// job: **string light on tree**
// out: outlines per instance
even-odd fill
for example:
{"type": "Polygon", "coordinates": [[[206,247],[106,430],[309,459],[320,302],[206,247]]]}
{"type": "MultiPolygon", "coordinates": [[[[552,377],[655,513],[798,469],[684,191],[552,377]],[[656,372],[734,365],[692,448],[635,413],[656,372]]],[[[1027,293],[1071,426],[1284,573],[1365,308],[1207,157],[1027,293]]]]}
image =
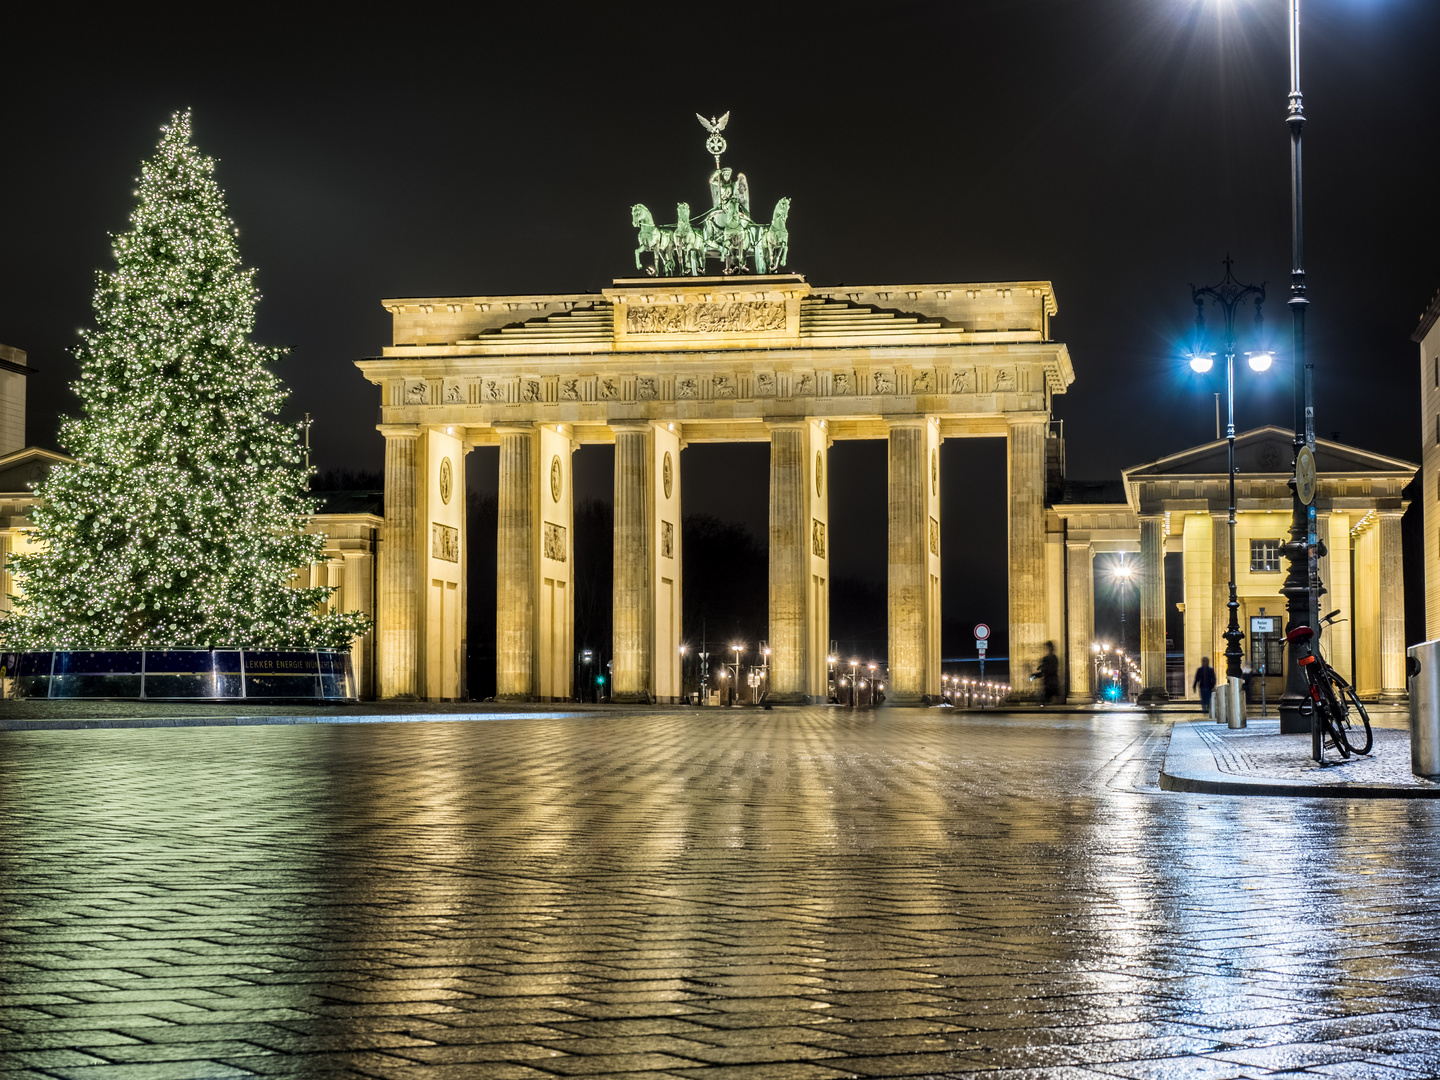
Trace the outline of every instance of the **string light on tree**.
{"type": "Polygon", "coordinates": [[[325,538],[301,531],[315,511],[295,429],[275,419],[287,393],[270,367],[283,353],[251,342],[257,296],[253,270],[243,268],[223,193],[213,178],[215,162],[192,145],[189,112],[172,117],[153,156],[143,163],[130,230],[113,238],[114,271],[100,273],[94,301],[96,325],[78,345],[80,415],[62,423],[60,442],[76,462],[56,464],[39,488],[31,535],[38,550],[10,559],[19,591],[16,609],[0,618],[0,640],[13,649],[106,649],[148,647],[344,648],[369,626],[364,615],[322,611],[331,588],[289,588],[296,568],[320,560],[325,538]]]}

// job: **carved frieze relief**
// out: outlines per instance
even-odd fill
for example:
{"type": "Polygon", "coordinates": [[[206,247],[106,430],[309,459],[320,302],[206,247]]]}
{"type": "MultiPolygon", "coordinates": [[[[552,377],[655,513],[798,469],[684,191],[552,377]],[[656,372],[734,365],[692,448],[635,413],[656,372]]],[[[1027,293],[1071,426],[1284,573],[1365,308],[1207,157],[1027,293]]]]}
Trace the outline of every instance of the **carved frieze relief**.
{"type": "Polygon", "coordinates": [[[444,561],[455,563],[460,562],[459,541],[459,533],[457,529],[440,523],[432,523],[432,557],[444,561]]]}
{"type": "Polygon", "coordinates": [[[767,397],[774,396],[776,389],[776,381],[773,373],[761,372],[755,376],[755,397],[767,397]]]}
{"type": "Polygon", "coordinates": [[[874,393],[879,394],[886,395],[894,393],[895,386],[893,373],[886,371],[879,371],[874,374],[874,393]]]}
{"type": "Polygon", "coordinates": [[[832,375],[832,391],[834,396],[850,396],[854,391],[851,372],[837,372],[832,375]]]}
{"type": "Polygon", "coordinates": [[[995,372],[994,392],[1014,392],[1017,388],[1015,371],[1011,368],[998,368],[995,372]]]}
{"type": "Polygon", "coordinates": [[[543,552],[544,558],[563,563],[567,561],[566,529],[562,526],[548,521],[544,523],[543,544],[543,552]]]}
{"type": "Polygon", "coordinates": [[[680,399],[692,399],[698,397],[698,387],[697,380],[693,377],[683,376],[676,379],[676,397],[680,399]]]}
{"type": "Polygon", "coordinates": [[[786,327],[786,305],[779,301],[717,303],[669,304],[646,306],[626,305],[625,330],[627,334],[681,334],[783,331],[786,327]]]}
{"type": "Polygon", "coordinates": [[[964,393],[968,394],[976,392],[975,372],[973,368],[966,368],[952,372],[951,381],[951,393],[964,393]]]}
{"type": "Polygon", "coordinates": [[[446,404],[461,404],[464,400],[462,389],[460,383],[455,381],[446,381],[444,385],[443,399],[446,404]]]}
{"type": "Polygon", "coordinates": [[[657,379],[652,376],[643,376],[636,379],[636,396],[641,400],[651,400],[657,397],[657,379]]]}
{"type": "Polygon", "coordinates": [[[911,385],[911,391],[916,394],[927,393],[933,393],[932,373],[927,370],[914,373],[911,385]]]}
{"type": "Polygon", "coordinates": [[[716,374],[714,378],[714,392],[716,398],[735,398],[737,394],[736,378],[732,375],[716,374]]]}
{"type": "Polygon", "coordinates": [[[559,392],[561,399],[566,400],[578,400],[580,396],[579,385],[579,378],[568,377],[560,379],[559,392]]]}

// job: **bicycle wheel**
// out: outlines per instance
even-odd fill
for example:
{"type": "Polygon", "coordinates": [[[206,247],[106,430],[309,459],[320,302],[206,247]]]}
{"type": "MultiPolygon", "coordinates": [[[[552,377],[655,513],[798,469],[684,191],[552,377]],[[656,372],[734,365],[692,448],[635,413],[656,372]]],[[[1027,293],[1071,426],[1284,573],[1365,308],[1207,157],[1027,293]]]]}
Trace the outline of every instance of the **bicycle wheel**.
{"type": "Polygon", "coordinates": [[[1352,688],[1346,683],[1339,686],[1339,699],[1342,707],[1348,713],[1352,712],[1358,715],[1363,725],[1364,734],[1363,747],[1355,745],[1348,736],[1356,734],[1353,723],[1350,723],[1348,714],[1345,723],[1347,742],[1355,752],[1363,755],[1369,753],[1373,745],[1373,733],[1367,712],[1352,688]]]}
{"type": "Polygon", "coordinates": [[[1315,722],[1320,723],[1324,739],[1323,745],[1338,750],[1343,758],[1349,758],[1351,751],[1351,746],[1344,734],[1343,710],[1328,680],[1315,675],[1311,681],[1311,686],[1318,689],[1319,693],[1313,696],[1315,722]]]}

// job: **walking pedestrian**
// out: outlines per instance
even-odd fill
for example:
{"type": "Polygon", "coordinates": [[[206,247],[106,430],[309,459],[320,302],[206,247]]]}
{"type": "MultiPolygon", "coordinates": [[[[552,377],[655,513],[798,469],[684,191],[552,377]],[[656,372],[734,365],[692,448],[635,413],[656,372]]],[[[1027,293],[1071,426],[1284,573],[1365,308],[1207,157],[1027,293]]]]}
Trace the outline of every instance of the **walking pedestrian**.
{"type": "Polygon", "coordinates": [[[1211,699],[1217,678],[1215,670],[1211,665],[1209,657],[1202,657],[1201,663],[1192,682],[1192,689],[1198,689],[1200,696],[1200,708],[1202,713],[1209,714],[1211,699]]]}
{"type": "Polygon", "coordinates": [[[1049,704],[1052,699],[1059,699],[1059,669],[1058,658],[1053,641],[1046,641],[1045,646],[1045,655],[1041,658],[1038,672],[1042,685],[1042,706],[1049,704]]]}

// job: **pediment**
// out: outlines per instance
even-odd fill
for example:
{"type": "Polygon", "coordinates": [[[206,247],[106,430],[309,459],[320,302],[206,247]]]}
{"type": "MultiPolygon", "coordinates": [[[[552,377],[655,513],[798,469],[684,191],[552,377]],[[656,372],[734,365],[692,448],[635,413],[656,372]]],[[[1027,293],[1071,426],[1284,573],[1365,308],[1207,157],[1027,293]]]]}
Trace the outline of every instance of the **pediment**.
{"type": "Polygon", "coordinates": [[[28,495],[38,483],[44,479],[54,464],[73,462],[71,458],[57,452],[36,446],[30,446],[0,457],[0,493],[28,495]]]}
{"type": "MultiPolygon", "coordinates": [[[[1292,462],[1293,432],[1276,424],[1236,434],[1236,466],[1241,474],[1260,475],[1289,475],[1292,462]]],[[[1321,476],[1346,477],[1413,475],[1418,465],[1330,440],[1316,439],[1316,470],[1321,476]]],[[[1149,463],[1135,466],[1124,471],[1126,483],[1148,478],[1174,478],[1225,475],[1228,468],[1226,440],[1218,440],[1181,451],[1149,463]]]]}

